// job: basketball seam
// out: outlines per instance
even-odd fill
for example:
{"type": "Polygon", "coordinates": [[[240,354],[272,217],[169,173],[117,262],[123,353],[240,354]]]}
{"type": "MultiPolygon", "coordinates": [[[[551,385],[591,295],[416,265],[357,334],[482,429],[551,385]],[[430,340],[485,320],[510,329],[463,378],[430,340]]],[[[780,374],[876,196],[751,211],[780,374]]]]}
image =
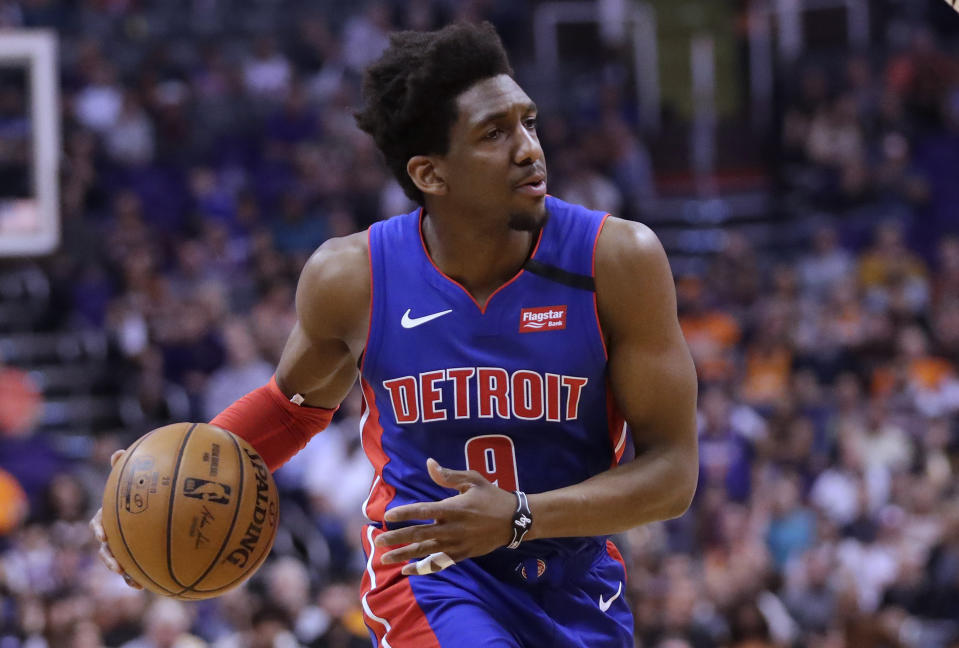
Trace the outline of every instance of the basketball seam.
{"type": "Polygon", "coordinates": [[[178,485],[178,475],[184,452],[190,437],[192,433],[198,424],[194,423],[185,434],[178,452],[173,474],[171,487],[171,493],[168,502],[168,514],[166,540],[166,557],[168,574],[174,583],[181,587],[186,587],[178,579],[173,571],[172,560],[172,541],[173,519],[173,511],[178,485]]]}
{"type": "Polygon", "coordinates": [[[231,540],[242,502],[243,492],[245,480],[245,467],[243,462],[244,458],[240,447],[232,433],[227,433],[227,435],[234,446],[237,453],[239,465],[239,475],[235,510],[229,528],[218,552],[206,570],[202,574],[183,590],[177,594],[180,595],[191,591],[196,592],[203,592],[203,590],[195,589],[196,585],[202,581],[216,566],[225,549],[231,540]]]}
{"type": "Polygon", "coordinates": [[[278,529],[279,524],[277,520],[277,525],[274,525],[273,532],[264,544],[264,550],[252,563],[249,569],[232,581],[220,587],[209,590],[204,590],[191,587],[191,591],[208,595],[216,595],[218,592],[225,591],[251,576],[259,567],[264,562],[270,551],[278,529]]]}
{"type": "Polygon", "coordinates": [[[161,585],[156,581],[150,577],[148,573],[143,568],[126,542],[122,524],[120,520],[119,506],[120,500],[120,490],[122,483],[122,478],[129,462],[137,447],[156,431],[152,431],[133,444],[126,453],[119,474],[114,496],[115,502],[115,515],[120,536],[120,540],[133,563],[143,576],[151,583],[164,592],[173,595],[173,591],[161,585]]]}

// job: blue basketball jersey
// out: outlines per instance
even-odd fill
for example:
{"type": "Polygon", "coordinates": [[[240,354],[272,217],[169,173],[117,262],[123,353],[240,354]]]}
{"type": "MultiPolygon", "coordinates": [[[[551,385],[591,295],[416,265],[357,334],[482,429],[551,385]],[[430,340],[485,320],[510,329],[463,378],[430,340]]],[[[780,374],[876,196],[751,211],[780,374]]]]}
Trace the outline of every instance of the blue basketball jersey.
{"type": "MultiPolygon", "coordinates": [[[[421,209],[374,224],[369,231],[372,295],[369,335],[361,367],[364,404],[362,431],[363,447],[377,473],[364,512],[370,520],[380,525],[388,508],[414,502],[442,500],[456,493],[433,483],[425,469],[428,456],[451,469],[474,469],[502,488],[537,493],[578,483],[617,464],[627,443],[626,427],[607,386],[607,360],[592,283],[596,242],[607,215],[547,197],[548,218],[528,263],[481,306],[460,284],[443,274],[429,257],[421,232],[421,209]]],[[[575,552],[591,544],[605,544],[605,538],[566,538],[525,542],[518,550],[528,555],[575,552]]]]}

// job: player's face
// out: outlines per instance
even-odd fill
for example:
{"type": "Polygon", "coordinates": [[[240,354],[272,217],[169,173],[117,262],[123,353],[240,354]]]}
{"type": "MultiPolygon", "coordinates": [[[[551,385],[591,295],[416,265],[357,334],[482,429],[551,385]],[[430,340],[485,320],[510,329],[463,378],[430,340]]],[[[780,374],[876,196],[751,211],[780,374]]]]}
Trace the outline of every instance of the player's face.
{"type": "Polygon", "coordinates": [[[537,110],[532,101],[510,76],[501,75],[480,82],[463,92],[456,100],[458,116],[451,130],[450,149],[441,161],[448,197],[453,205],[479,213],[482,218],[507,218],[510,228],[521,230],[536,230],[545,220],[546,170],[544,156],[536,133],[537,110]]]}

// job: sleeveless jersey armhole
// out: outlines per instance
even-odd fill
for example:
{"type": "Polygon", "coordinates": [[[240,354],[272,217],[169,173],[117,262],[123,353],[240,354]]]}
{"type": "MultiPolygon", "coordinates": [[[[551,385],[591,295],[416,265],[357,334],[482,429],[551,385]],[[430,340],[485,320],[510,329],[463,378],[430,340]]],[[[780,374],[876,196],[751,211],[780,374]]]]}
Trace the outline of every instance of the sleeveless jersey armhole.
{"type": "MultiPolygon", "coordinates": [[[[604,332],[598,309],[598,289],[593,291],[593,300],[595,319],[600,341],[602,348],[604,357],[608,362],[608,351],[604,332]]],[[[591,272],[594,282],[596,275],[596,253],[600,236],[610,215],[607,212],[603,217],[597,230],[592,249],[591,272]]]]}
{"type": "Polygon", "coordinates": [[[374,336],[374,329],[377,323],[379,313],[377,307],[376,290],[377,282],[376,271],[380,264],[374,261],[374,229],[379,223],[375,223],[367,230],[368,248],[368,257],[370,280],[370,293],[368,329],[365,343],[358,367],[361,376],[371,354],[375,356],[376,349],[371,347],[371,343],[378,339],[380,336],[374,336]]]}

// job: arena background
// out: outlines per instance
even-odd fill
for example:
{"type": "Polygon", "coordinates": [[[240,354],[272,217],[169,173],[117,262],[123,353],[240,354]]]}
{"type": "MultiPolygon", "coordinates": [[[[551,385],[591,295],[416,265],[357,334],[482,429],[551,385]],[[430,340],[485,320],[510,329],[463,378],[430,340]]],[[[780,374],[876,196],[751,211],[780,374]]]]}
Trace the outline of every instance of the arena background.
{"type": "Polygon", "coordinates": [[[293,319],[292,295],[299,268],[317,244],[407,209],[407,202],[352,119],[362,68],[382,51],[391,29],[433,29],[453,20],[492,20],[511,52],[518,79],[541,106],[541,138],[548,157],[551,194],[651,224],[667,247],[677,280],[680,317],[700,375],[701,479],[693,507],[683,518],[634,530],[620,538],[629,566],[628,595],[637,618],[636,644],[645,648],[768,647],[851,648],[959,646],[959,424],[959,17],[940,0],[674,0],[567,2],[508,0],[311,1],[307,0],[7,0],[0,2],[0,51],[25,29],[55,35],[52,94],[44,99],[22,59],[0,59],[0,243],[33,216],[56,215],[55,251],[39,255],[13,245],[0,267],[0,648],[228,646],[369,646],[358,604],[360,506],[371,480],[357,434],[358,399],[351,395],[332,426],[275,475],[283,493],[282,527],[271,558],[246,587],[216,600],[185,605],[129,589],[98,562],[86,522],[98,506],[111,452],[162,423],[205,419],[269,378],[293,319]],[[43,138],[56,145],[59,175],[33,155],[43,138]],[[58,180],[57,201],[29,203],[58,180]]]}

